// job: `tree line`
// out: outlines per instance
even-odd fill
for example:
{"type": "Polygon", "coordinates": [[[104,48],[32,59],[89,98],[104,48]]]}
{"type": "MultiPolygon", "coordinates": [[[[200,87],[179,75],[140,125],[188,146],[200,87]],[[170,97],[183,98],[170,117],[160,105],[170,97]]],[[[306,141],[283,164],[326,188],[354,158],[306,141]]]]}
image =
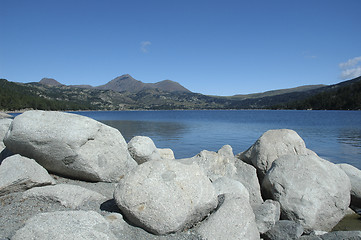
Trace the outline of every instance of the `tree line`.
{"type": "Polygon", "coordinates": [[[345,86],[323,92],[307,98],[303,100],[297,101],[271,107],[274,109],[294,109],[301,110],[305,109],[322,110],[361,110],[361,81],[357,81],[345,86]]]}
{"type": "Polygon", "coordinates": [[[6,111],[12,111],[24,109],[50,110],[88,110],[93,108],[89,105],[74,102],[64,101],[59,101],[45,98],[41,97],[30,91],[29,87],[24,86],[14,83],[10,82],[5,79],[0,79],[0,109],[6,111]]]}

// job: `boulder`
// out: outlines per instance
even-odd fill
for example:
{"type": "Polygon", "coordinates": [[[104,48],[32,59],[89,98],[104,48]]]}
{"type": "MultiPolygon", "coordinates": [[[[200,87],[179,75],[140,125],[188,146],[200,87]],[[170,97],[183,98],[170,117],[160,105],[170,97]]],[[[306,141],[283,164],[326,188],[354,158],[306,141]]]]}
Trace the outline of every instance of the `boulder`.
{"type": "Polygon", "coordinates": [[[47,240],[62,240],[66,239],[89,240],[116,240],[116,238],[111,231],[108,222],[99,214],[93,211],[58,211],[56,212],[40,213],[26,221],[25,226],[16,232],[12,239],[13,240],[34,240],[38,239],[47,240]]]}
{"type": "Polygon", "coordinates": [[[9,148],[11,152],[20,154],[34,159],[49,171],[72,178],[90,181],[99,181],[116,182],[137,165],[130,155],[127,149],[127,145],[121,133],[117,130],[87,117],[74,114],[60,112],[28,111],[18,116],[14,119],[4,140],[5,145],[9,148]]]}
{"type": "Polygon", "coordinates": [[[249,193],[250,197],[250,202],[252,206],[261,204],[263,201],[261,194],[261,189],[257,175],[257,173],[256,168],[252,166],[237,159],[235,162],[236,171],[231,177],[236,180],[242,183],[247,189],[249,193]]]}
{"type": "Polygon", "coordinates": [[[303,233],[303,226],[298,223],[292,221],[286,220],[281,220],[277,222],[276,223],[273,228],[268,231],[263,235],[262,236],[264,240],[291,240],[298,239],[303,233]]]}
{"type": "Polygon", "coordinates": [[[244,152],[237,155],[239,159],[256,167],[261,179],[263,178],[267,171],[271,168],[272,162],[281,156],[286,155],[316,155],[311,150],[307,149],[303,140],[295,131],[287,129],[279,129],[277,130],[270,130],[264,133],[249,149],[244,152]]]}
{"type": "Polygon", "coordinates": [[[96,192],[79,186],[68,184],[60,184],[53,186],[48,186],[33,188],[23,193],[23,199],[29,198],[36,199],[40,201],[45,201],[58,202],[62,205],[70,208],[75,209],[79,207],[85,203],[89,201],[105,201],[106,199],[104,196],[96,192]]]}
{"type": "Polygon", "coordinates": [[[351,185],[347,175],[338,167],[334,164],[313,155],[304,156],[290,155],[288,156],[283,156],[274,161],[272,167],[267,173],[262,184],[262,188],[265,195],[280,203],[281,207],[281,218],[295,221],[301,224],[308,231],[313,230],[330,231],[344,216],[349,206],[351,185]]]}
{"type": "Polygon", "coordinates": [[[50,176],[46,170],[32,159],[27,158],[19,155],[15,155],[5,159],[0,166],[0,196],[8,194],[14,192],[24,191],[33,187],[55,184],[55,180],[50,176]]]}
{"type": "Polygon", "coordinates": [[[135,161],[139,164],[141,164],[148,161],[156,160],[160,160],[161,158],[160,154],[154,143],[151,138],[144,136],[135,136],[129,141],[128,145],[128,149],[131,155],[135,161]]]}
{"type": "Polygon", "coordinates": [[[214,212],[205,220],[202,222],[196,231],[202,236],[202,239],[213,240],[238,240],[251,240],[260,239],[259,233],[257,227],[254,214],[251,207],[247,195],[223,194],[221,199],[219,208],[214,212]]]}
{"type": "Polygon", "coordinates": [[[225,177],[221,177],[214,181],[213,184],[214,187],[218,196],[220,195],[229,194],[239,195],[244,196],[248,199],[249,199],[249,195],[248,191],[243,185],[243,184],[238,181],[225,177]]]}
{"type": "Polygon", "coordinates": [[[346,173],[350,180],[351,184],[351,206],[355,208],[361,208],[361,170],[351,165],[347,164],[338,164],[339,167],[346,173]]]}
{"type": "Polygon", "coordinates": [[[213,152],[204,150],[194,157],[187,159],[180,160],[185,163],[189,163],[193,162],[198,164],[212,181],[222,177],[227,177],[238,181],[242,183],[247,189],[250,195],[250,200],[251,204],[261,204],[263,201],[261,196],[260,185],[257,176],[256,169],[252,166],[241,161],[235,158],[231,146],[225,145],[217,152],[213,152]]]}
{"type": "Polygon", "coordinates": [[[5,144],[4,146],[3,140],[13,120],[8,118],[5,118],[1,119],[0,117],[0,152],[4,150],[5,148],[5,144]]]}
{"type": "Polygon", "coordinates": [[[331,232],[318,236],[323,240],[360,240],[361,238],[361,231],[336,231],[335,232],[331,232]]]}
{"type": "Polygon", "coordinates": [[[164,234],[176,232],[190,226],[204,217],[217,206],[217,196],[211,182],[199,167],[195,164],[188,165],[172,160],[156,160],[143,163],[137,167],[120,181],[114,193],[114,197],[118,206],[130,222],[155,234],[164,234]]]}
{"type": "Polygon", "coordinates": [[[235,158],[233,154],[231,146],[225,145],[217,152],[215,152],[204,150],[192,158],[181,160],[184,161],[193,162],[198,164],[203,170],[209,178],[213,181],[221,177],[226,176],[228,177],[233,175],[237,171],[234,165],[235,161],[235,158]]]}
{"type": "Polygon", "coordinates": [[[278,202],[271,200],[266,200],[265,202],[257,206],[253,206],[253,210],[254,212],[257,225],[259,232],[262,234],[266,232],[272,228],[275,224],[276,222],[280,220],[280,205],[278,202]]]}

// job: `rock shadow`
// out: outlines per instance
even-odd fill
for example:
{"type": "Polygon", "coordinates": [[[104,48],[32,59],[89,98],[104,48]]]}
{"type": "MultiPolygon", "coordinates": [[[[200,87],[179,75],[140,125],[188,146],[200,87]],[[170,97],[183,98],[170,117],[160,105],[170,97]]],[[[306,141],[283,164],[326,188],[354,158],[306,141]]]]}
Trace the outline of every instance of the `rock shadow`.
{"type": "Polygon", "coordinates": [[[121,215],[121,211],[117,205],[115,201],[115,199],[110,199],[104,202],[100,205],[100,210],[109,212],[120,213],[121,215]]]}

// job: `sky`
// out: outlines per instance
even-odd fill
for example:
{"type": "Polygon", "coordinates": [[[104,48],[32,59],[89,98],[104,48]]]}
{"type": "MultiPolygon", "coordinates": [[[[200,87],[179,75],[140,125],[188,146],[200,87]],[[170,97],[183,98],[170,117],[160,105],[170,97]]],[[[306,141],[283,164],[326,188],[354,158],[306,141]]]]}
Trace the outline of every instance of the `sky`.
{"type": "Polygon", "coordinates": [[[228,96],[238,94],[245,94],[315,84],[333,84],[356,77],[361,75],[361,21],[359,15],[361,0],[160,0],[30,0],[0,0],[0,77],[15,82],[37,82],[47,76],[67,85],[89,84],[95,86],[104,84],[118,76],[128,74],[140,81],[152,83],[168,79],[178,82],[193,92],[214,95],[228,96]]]}

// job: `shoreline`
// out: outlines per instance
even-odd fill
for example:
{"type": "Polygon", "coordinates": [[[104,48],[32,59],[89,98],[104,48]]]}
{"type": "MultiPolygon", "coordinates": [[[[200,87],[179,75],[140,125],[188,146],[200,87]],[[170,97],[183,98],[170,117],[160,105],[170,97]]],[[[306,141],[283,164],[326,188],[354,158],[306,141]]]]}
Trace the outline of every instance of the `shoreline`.
{"type": "Polygon", "coordinates": [[[6,113],[8,114],[17,113],[21,114],[27,111],[35,110],[44,111],[48,111],[69,112],[134,112],[139,111],[150,112],[155,111],[153,112],[168,111],[289,111],[289,112],[293,111],[302,112],[300,111],[319,112],[327,111],[332,112],[357,112],[361,111],[361,109],[357,110],[326,110],[328,109],[322,110],[304,109],[298,110],[300,109],[160,109],[143,109],[111,110],[48,110],[30,109],[26,109],[24,110],[12,110],[14,111],[1,110],[0,112],[6,113]]]}

